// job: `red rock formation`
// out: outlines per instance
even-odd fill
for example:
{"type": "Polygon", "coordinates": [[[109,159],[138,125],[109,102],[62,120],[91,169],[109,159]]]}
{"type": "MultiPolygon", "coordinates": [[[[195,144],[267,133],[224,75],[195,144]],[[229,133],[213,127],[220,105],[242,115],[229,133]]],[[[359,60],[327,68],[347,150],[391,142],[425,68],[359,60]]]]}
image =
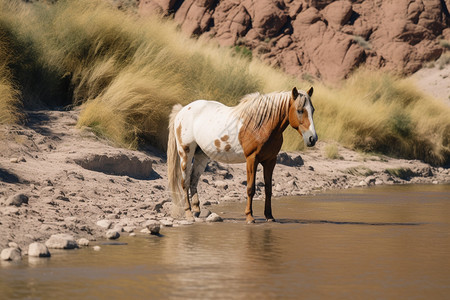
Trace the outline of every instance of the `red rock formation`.
{"type": "Polygon", "coordinates": [[[439,45],[439,36],[450,39],[450,17],[449,12],[450,0],[341,0],[335,1],[325,0],[202,0],[140,0],[139,9],[142,16],[154,12],[167,15],[174,14],[174,20],[180,24],[183,31],[190,35],[204,35],[218,41],[222,46],[244,45],[253,51],[253,55],[258,57],[272,65],[279,66],[288,73],[299,76],[306,75],[329,81],[334,81],[344,78],[355,68],[364,63],[372,67],[393,70],[406,74],[414,72],[426,61],[438,58],[444,49],[439,45]]]}

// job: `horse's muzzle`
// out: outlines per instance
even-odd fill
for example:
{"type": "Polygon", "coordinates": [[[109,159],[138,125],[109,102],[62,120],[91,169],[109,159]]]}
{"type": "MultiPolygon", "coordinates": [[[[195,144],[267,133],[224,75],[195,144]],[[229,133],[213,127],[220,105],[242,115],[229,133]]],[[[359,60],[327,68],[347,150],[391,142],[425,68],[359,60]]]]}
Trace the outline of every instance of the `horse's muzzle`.
{"type": "Polygon", "coordinates": [[[313,147],[315,144],[317,140],[317,135],[313,135],[311,131],[308,130],[303,133],[303,138],[306,146],[309,147],[313,147]]]}

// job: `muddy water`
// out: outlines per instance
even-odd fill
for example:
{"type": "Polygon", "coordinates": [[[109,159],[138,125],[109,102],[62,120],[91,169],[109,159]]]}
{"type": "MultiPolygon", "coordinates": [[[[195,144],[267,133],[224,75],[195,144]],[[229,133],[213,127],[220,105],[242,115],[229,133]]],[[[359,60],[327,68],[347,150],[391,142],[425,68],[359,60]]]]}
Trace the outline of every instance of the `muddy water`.
{"type": "Polygon", "coordinates": [[[262,217],[263,203],[258,200],[254,206],[259,223],[244,226],[242,216],[243,202],[212,208],[221,213],[227,222],[214,224],[196,224],[191,226],[163,229],[163,237],[137,236],[118,240],[128,245],[102,245],[99,252],[88,249],[54,252],[50,259],[23,260],[20,264],[2,263],[0,267],[0,299],[22,298],[45,299],[174,299],[277,299],[447,299],[450,294],[450,186],[404,186],[357,190],[307,197],[276,199],[273,204],[275,217],[279,217],[279,223],[272,224],[264,223],[262,217]]]}

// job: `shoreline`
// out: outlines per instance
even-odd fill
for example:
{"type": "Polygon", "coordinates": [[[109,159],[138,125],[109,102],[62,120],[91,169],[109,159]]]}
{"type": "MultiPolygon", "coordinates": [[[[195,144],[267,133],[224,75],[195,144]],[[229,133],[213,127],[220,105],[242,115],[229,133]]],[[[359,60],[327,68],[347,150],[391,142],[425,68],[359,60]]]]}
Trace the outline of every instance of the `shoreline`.
{"type": "MultiPolygon", "coordinates": [[[[157,222],[167,226],[188,224],[170,217],[171,205],[167,184],[166,164],[163,153],[150,149],[146,152],[135,151],[114,147],[107,141],[96,136],[87,128],[79,129],[75,127],[78,116],[78,111],[61,111],[48,110],[28,112],[29,118],[26,126],[0,126],[0,138],[5,142],[0,148],[0,250],[8,247],[8,242],[14,242],[24,250],[33,242],[45,242],[52,234],[69,233],[77,239],[84,238],[89,240],[104,239],[107,229],[114,229],[123,234],[139,232],[149,224],[157,222]],[[20,205],[8,205],[13,196],[21,193],[28,198],[28,202],[20,205]],[[98,225],[99,220],[109,224],[107,228],[98,225]]],[[[273,197],[310,195],[318,191],[325,192],[356,187],[402,184],[450,184],[449,168],[437,168],[416,160],[396,159],[384,156],[363,154],[338,146],[339,159],[327,159],[325,149],[329,143],[319,140],[318,145],[301,153],[280,152],[273,176],[273,197]]],[[[228,165],[210,162],[200,181],[198,189],[201,207],[207,209],[210,205],[228,202],[244,202],[246,198],[246,181],[245,164],[228,165]]],[[[262,167],[258,167],[255,200],[264,200],[264,189],[262,167]]]]}

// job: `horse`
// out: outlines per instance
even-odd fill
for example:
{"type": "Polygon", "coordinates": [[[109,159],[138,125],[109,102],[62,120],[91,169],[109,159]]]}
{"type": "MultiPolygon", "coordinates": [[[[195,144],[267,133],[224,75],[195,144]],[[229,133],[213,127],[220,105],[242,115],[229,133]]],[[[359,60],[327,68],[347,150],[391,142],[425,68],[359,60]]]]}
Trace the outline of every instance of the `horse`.
{"type": "Polygon", "coordinates": [[[215,101],[197,100],[183,107],[179,103],[173,106],[169,119],[169,132],[167,152],[168,173],[169,187],[173,201],[180,209],[184,201],[185,218],[193,222],[200,213],[199,200],[197,190],[198,182],[210,159],[225,163],[246,163],[247,179],[247,201],[245,212],[247,223],[254,223],[252,203],[255,192],[255,180],[258,163],[263,166],[265,187],[265,203],[264,214],[267,221],[275,221],[272,212],[271,202],[272,190],[272,177],[278,154],[283,142],[283,132],[289,124],[302,136],[306,146],[313,147],[318,139],[315,129],[313,120],[314,108],[311,102],[313,91],[312,87],[306,92],[293,87],[292,91],[278,92],[266,94],[255,93],[244,96],[236,106],[230,107],[215,101]]]}

